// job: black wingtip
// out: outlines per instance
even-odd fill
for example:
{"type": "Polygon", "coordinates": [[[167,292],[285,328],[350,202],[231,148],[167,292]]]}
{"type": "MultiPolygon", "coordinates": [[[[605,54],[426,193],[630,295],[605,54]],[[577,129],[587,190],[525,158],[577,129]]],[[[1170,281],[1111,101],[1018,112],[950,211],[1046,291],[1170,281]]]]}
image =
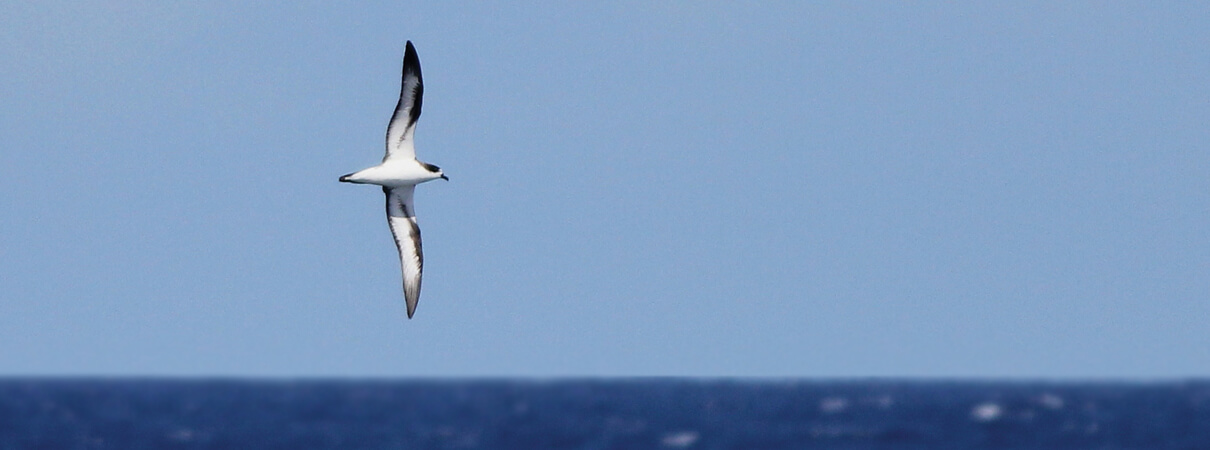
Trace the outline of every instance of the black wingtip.
{"type": "Polygon", "coordinates": [[[421,114],[423,95],[423,78],[418,55],[411,41],[407,41],[402,70],[402,86],[400,94],[400,101],[396,107],[396,112],[403,108],[410,106],[408,126],[417,122],[421,114]],[[415,77],[415,83],[411,88],[412,92],[407,92],[409,79],[415,77]],[[410,104],[405,103],[406,99],[410,99],[410,104]]]}
{"type": "Polygon", "coordinates": [[[406,42],[405,55],[405,62],[412,61],[416,65],[418,65],[418,55],[416,50],[411,41],[410,40],[406,42]]]}
{"type": "Polygon", "coordinates": [[[349,179],[349,177],[353,174],[345,174],[347,175],[342,175],[339,179],[340,182],[351,182],[349,179]]]}

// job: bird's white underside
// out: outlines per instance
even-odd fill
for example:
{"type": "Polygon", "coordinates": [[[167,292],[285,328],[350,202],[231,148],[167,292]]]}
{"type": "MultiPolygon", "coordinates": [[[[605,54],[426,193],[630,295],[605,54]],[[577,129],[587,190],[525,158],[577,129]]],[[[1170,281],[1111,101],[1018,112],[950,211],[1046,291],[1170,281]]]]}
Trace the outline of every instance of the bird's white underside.
{"type": "Polygon", "coordinates": [[[374,184],[392,188],[412,186],[439,178],[440,174],[429,171],[422,163],[414,159],[397,158],[392,155],[380,165],[368,168],[349,175],[344,179],[349,182],[365,184],[374,184]]]}

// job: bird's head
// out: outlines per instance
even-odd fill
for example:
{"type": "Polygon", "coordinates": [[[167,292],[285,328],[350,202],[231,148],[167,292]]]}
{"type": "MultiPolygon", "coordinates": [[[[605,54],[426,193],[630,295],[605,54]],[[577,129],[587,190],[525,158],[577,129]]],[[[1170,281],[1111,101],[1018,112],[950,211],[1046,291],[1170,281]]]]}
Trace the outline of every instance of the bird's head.
{"type": "Polygon", "coordinates": [[[430,164],[426,163],[422,163],[426,170],[434,174],[438,178],[448,181],[449,179],[443,172],[441,168],[437,166],[430,164]]]}

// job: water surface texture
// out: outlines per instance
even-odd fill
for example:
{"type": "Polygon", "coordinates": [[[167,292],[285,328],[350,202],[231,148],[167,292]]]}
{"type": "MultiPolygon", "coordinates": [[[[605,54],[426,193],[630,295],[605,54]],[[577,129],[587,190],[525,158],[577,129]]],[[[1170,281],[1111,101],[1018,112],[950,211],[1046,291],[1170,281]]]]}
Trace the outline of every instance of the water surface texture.
{"type": "Polygon", "coordinates": [[[502,449],[555,448],[594,449],[666,448],[728,449],[1210,449],[1210,382],[1110,383],[943,382],[939,381],[714,381],[672,379],[526,381],[506,380],[423,381],[283,381],[112,379],[0,379],[0,449],[58,448],[71,449],[249,448],[502,449]]]}

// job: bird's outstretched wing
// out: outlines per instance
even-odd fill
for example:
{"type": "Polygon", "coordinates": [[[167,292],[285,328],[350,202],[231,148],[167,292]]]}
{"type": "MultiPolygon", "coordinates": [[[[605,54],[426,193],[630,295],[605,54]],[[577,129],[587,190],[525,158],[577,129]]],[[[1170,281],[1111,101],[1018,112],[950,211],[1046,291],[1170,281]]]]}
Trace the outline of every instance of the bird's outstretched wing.
{"type": "Polygon", "coordinates": [[[400,256],[403,280],[403,288],[407,309],[407,314],[409,319],[413,316],[418,302],[421,286],[423,259],[420,230],[416,221],[413,201],[414,185],[394,188],[383,187],[386,198],[386,206],[388,223],[400,256]]]}
{"type": "Polygon", "coordinates": [[[416,51],[411,42],[407,41],[403,65],[400,97],[387,130],[386,154],[384,160],[395,158],[404,158],[411,159],[415,158],[415,153],[413,137],[415,126],[421,114],[423,91],[423,84],[420,63],[416,51]]]}

